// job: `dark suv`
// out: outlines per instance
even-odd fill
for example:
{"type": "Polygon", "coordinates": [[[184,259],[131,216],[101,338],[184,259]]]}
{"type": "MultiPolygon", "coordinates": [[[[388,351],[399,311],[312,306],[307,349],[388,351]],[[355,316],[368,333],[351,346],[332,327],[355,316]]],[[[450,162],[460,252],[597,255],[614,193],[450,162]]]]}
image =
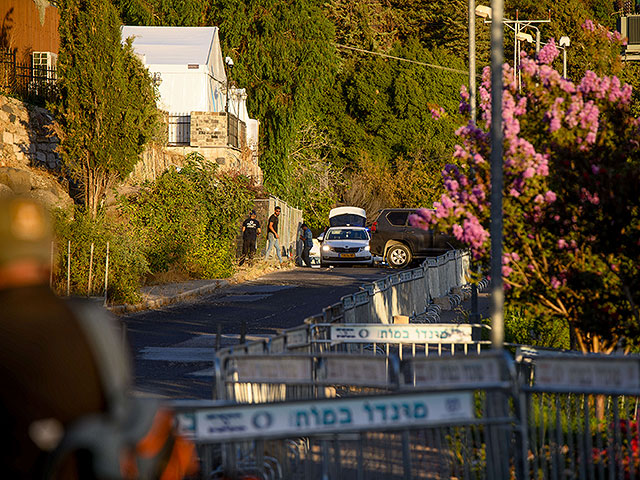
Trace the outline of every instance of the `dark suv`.
{"type": "Polygon", "coordinates": [[[423,259],[427,257],[440,255],[460,245],[454,237],[431,230],[426,230],[410,225],[408,218],[416,209],[397,208],[395,209],[384,209],[379,211],[377,216],[370,227],[371,234],[370,249],[372,254],[383,257],[390,266],[396,268],[403,268],[407,266],[415,259],[423,259]]]}

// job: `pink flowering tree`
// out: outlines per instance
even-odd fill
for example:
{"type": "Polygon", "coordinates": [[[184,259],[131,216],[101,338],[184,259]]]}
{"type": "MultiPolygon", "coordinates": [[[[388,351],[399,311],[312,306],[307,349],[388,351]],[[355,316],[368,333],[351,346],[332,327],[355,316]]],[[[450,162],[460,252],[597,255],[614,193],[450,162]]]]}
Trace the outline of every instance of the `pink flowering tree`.
{"type": "MultiPolygon", "coordinates": [[[[562,318],[568,321],[581,350],[610,352],[622,337],[634,340],[640,332],[639,302],[640,278],[640,124],[630,113],[631,87],[614,76],[599,76],[590,71],[576,83],[564,78],[550,65],[559,54],[552,40],[535,59],[523,56],[521,65],[522,90],[513,81],[513,70],[506,64],[503,69],[504,188],[503,195],[504,235],[502,271],[508,303],[525,305],[528,314],[551,319],[562,318]]],[[[435,211],[421,210],[412,219],[415,225],[447,231],[469,247],[475,260],[485,266],[489,263],[490,184],[490,71],[485,69],[479,90],[480,116],[477,127],[470,123],[457,131],[460,141],[454,152],[455,165],[448,165],[443,172],[446,192],[434,206],[435,211]]],[[[468,109],[468,95],[463,86],[461,110],[468,109]]]]}

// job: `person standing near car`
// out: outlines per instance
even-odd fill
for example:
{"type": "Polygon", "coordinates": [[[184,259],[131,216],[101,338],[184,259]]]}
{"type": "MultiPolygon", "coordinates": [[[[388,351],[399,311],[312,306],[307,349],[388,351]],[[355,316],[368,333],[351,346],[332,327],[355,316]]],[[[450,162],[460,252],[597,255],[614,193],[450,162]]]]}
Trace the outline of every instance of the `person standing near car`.
{"type": "Polygon", "coordinates": [[[265,254],[265,260],[269,260],[269,255],[272,248],[275,248],[276,255],[278,259],[280,264],[282,264],[282,258],[280,250],[279,237],[278,231],[279,217],[281,213],[281,208],[278,206],[276,206],[273,214],[269,217],[268,221],[267,234],[267,248],[265,254]]]}
{"type": "Polygon", "coordinates": [[[252,210],[249,217],[242,223],[243,245],[242,257],[239,263],[240,266],[248,259],[251,263],[256,247],[257,234],[258,236],[261,232],[261,227],[259,222],[256,217],[257,216],[255,210],[252,210]]]}
{"type": "Polygon", "coordinates": [[[313,239],[311,229],[304,223],[301,225],[302,233],[300,237],[303,243],[303,249],[301,255],[302,260],[307,267],[311,267],[311,264],[309,256],[310,251],[313,246],[313,239]]]}

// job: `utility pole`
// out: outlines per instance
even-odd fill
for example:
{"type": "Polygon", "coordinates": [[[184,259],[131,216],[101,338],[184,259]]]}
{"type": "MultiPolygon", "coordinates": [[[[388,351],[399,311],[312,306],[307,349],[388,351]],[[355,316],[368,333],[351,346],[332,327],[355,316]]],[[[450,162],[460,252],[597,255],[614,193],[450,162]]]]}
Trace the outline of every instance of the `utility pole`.
{"type": "Polygon", "coordinates": [[[491,199],[490,216],[491,260],[490,272],[491,278],[491,296],[490,307],[492,348],[502,350],[504,342],[504,319],[503,315],[504,303],[502,272],[503,215],[502,210],[503,164],[502,100],[503,92],[502,70],[504,42],[503,37],[503,0],[491,0],[492,13],[491,36],[491,125],[490,133],[491,149],[490,159],[491,163],[491,199]]]}
{"type": "Polygon", "coordinates": [[[475,126],[477,116],[476,109],[476,54],[475,31],[475,0],[468,0],[468,24],[469,46],[468,50],[469,64],[469,93],[470,115],[471,120],[475,126]]]}

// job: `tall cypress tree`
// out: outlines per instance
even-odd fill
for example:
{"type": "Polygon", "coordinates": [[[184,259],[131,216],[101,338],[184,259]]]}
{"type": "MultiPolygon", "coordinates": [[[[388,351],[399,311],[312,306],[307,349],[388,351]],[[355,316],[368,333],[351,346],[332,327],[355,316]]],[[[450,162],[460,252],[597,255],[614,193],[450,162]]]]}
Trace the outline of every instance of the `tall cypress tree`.
{"type": "Polygon", "coordinates": [[[126,177],[137,162],[145,144],[155,132],[158,116],[155,104],[155,93],[148,72],[134,55],[130,44],[121,44],[120,19],[110,0],[61,0],[60,4],[60,53],[58,65],[59,83],[61,94],[59,102],[54,108],[63,131],[61,150],[64,167],[70,176],[81,187],[83,204],[95,216],[107,191],[118,181],[126,177]]]}

